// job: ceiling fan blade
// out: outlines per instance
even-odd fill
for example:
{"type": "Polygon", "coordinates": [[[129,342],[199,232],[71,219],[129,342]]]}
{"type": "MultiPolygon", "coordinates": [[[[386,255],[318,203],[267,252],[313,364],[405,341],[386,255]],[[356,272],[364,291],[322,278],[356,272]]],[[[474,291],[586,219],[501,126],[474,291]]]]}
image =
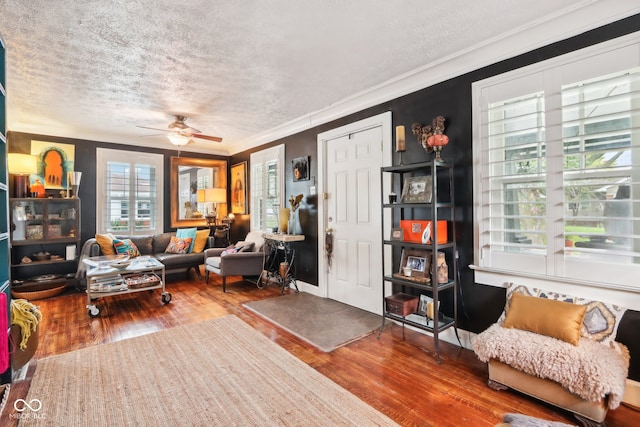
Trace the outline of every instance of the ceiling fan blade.
{"type": "Polygon", "coordinates": [[[222,138],[220,137],[206,135],[197,133],[194,133],[189,136],[196,138],[208,140],[216,142],[222,142],[222,138]]]}
{"type": "Polygon", "coordinates": [[[151,127],[149,127],[137,125],[136,127],[140,128],[147,129],[155,130],[163,132],[172,132],[171,130],[167,129],[163,129],[151,127]]]}

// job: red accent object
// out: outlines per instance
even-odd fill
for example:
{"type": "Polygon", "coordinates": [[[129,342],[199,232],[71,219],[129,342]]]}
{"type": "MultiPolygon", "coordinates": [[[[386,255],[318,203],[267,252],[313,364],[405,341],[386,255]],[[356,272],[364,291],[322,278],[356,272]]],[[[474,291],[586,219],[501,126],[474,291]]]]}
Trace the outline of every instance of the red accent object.
{"type": "MultiPolygon", "coordinates": [[[[425,229],[432,221],[420,220],[400,220],[400,226],[404,231],[404,241],[420,243],[422,242],[422,235],[425,229]]],[[[448,242],[447,227],[447,220],[437,220],[437,230],[438,244],[443,244],[448,242]]],[[[431,235],[433,235],[433,226],[432,228],[431,235]]],[[[428,243],[431,244],[431,238],[428,243]]]]}
{"type": "Polygon", "coordinates": [[[427,142],[429,146],[433,148],[437,147],[441,147],[446,146],[449,142],[449,137],[443,134],[435,134],[429,137],[427,142]]]}
{"type": "Polygon", "coordinates": [[[0,294],[0,373],[6,371],[9,367],[9,363],[10,359],[9,354],[8,322],[7,303],[7,297],[4,292],[0,294]]]}

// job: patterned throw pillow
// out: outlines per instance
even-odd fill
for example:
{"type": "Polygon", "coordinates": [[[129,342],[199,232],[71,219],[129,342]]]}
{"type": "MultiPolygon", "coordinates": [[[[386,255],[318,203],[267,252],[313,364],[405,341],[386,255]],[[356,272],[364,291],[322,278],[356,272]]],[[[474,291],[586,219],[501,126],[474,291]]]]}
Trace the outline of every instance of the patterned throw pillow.
{"type": "Polygon", "coordinates": [[[230,245],[232,246],[229,246],[222,252],[220,256],[222,257],[227,255],[239,252],[239,248],[235,247],[235,245],[230,245]]]}
{"type": "Polygon", "coordinates": [[[188,253],[190,247],[193,240],[191,237],[183,238],[172,236],[170,242],[165,251],[166,253],[183,254],[188,253]]]}
{"type": "Polygon", "coordinates": [[[191,253],[193,251],[193,247],[196,239],[197,233],[197,228],[193,227],[195,228],[178,229],[176,232],[176,237],[181,238],[190,238],[192,239],[189,247],[187,251],[187,253],[191,253]]]}
{"type": "Polygon", "coordinates": [[[128,254],[130,258],[136,257],[140,255],[140,253],[136,245],[129,239],[113,239],[113,246],[117,254],[128,254]]]}

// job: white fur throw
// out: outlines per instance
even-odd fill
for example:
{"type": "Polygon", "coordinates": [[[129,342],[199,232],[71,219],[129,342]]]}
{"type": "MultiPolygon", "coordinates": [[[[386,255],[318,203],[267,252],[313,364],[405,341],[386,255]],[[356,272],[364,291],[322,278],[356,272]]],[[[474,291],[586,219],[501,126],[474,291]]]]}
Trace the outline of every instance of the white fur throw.
{"type": "Polygon", "coordinates": [[[475,338],[472,343],[474,351],[480,360],[484,362],[494,358],[514,368],[531,375],[557,382],[571,392],[586,400],[598,401],[609,394],[608,407],[613,410],[618,407],[623,397],[629,364],[629,351],[623,344],[608,345],[581,338],[578,346],[550,337],[513,328],[504,328],[498,324],[494,324],[475,338]]]}

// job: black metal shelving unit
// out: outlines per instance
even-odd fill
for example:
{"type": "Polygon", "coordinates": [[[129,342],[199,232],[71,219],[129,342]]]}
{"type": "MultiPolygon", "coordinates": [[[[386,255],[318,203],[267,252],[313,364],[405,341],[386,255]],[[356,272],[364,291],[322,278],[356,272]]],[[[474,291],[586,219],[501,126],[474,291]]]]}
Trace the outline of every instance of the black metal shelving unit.
{"type": "Polygon", "coordinates": [[[431,176],[431,203],[405,203],[400,200],[395,203],[389,203],[386,194],[382,194],[382,213],[384,218],[386,210],[391,210],[392,227],[397,228],[402,220],[424,220],[431,221],[431,238],[429,243],[419,243],[390,239],[391,230],[382,225],[383,301],[383,319],[380,331],[384,328],[385,318],[426,331],[433,335],[437,361],[441,362],[439,350],[439,335],[447,329],[454,328],[456,336],[459,340],[457,329],[457,283],[458,260],[457,256],[455,228],[454,177],[452,165],[435,158],[426,162],[386,167],[381,167],[381,182],[384,182],[385,174],[392,174],[392,188],[402,188],[407,177],[431,176]],[[433,320],[417,314],[402,316],[387,310],[385,299],[389,285],[393,293],[409,291],[413,295],[425,294],[433,299],[434,309],[433,320]],[[404,249],[425,250],[431,256],[430,269],[430,283],[423,283],[393,273],[400,270],[398,260],[404,249]],[[444,283],[438,283],[437,276],[438,269],[437,258],[439,252],[444,252],[448,267],[448,280],[444,283]],[[451,310],[452,315],[444,315],[439,309],[443,292],[451,292],[453,306],[451,310]],[[447,242],[438,243],[438,220],[447,220],[447,242]],[[387,246],[391,248],[392,259],[390,271],[386,257],[389,251],[384,251],[387,246]]]}

